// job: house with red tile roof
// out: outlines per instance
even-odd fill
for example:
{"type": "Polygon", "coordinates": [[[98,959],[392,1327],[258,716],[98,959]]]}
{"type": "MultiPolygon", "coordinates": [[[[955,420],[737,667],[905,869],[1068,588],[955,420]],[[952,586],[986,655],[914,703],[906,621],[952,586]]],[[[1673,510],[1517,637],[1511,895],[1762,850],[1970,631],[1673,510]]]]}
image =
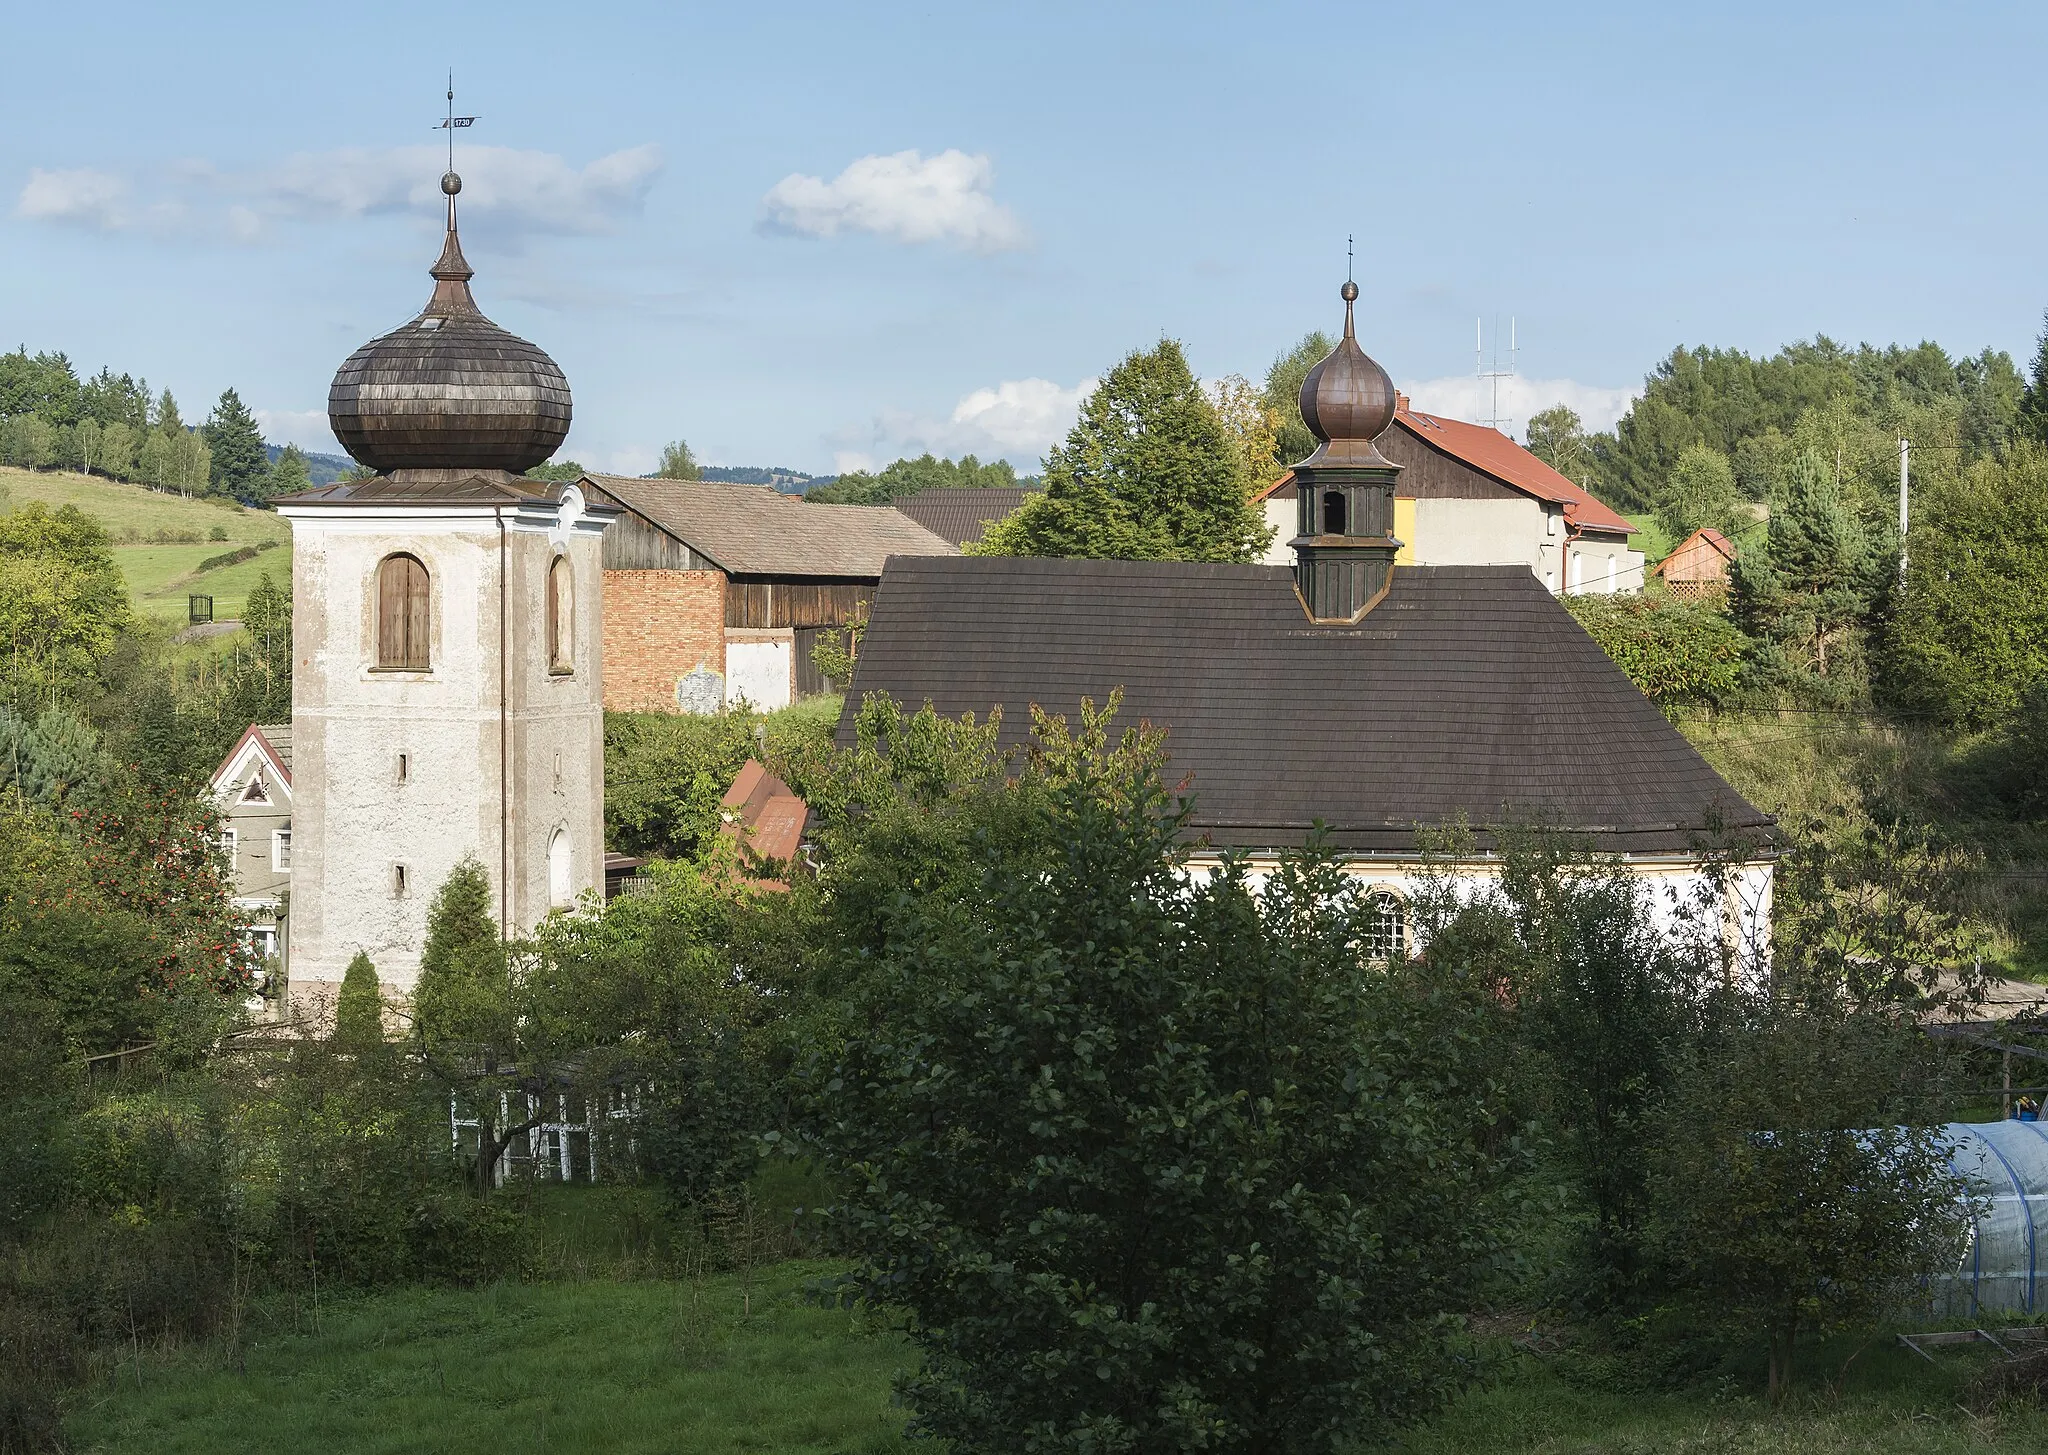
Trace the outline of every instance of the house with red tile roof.
{"type": "MultiPolygon", "coordinates": [[[[1402,542],[1399,565],[1524,565],[1555,594],[1574,594],[1640,590],[1645,558],[1627,544],[1634,525],[1497,429],[1418,411],[1401,395],[1391,425],[1374,442],[1386,459],[1403,467],[1395,503],[1394,536],[1402,542]]],[[[1298,498],[1291,470],[1260,496],[1269,523],[1277,528],[1265,564],[1286,564],[1293,559],[1290,542],[1298,533],[1298,498]]]]}

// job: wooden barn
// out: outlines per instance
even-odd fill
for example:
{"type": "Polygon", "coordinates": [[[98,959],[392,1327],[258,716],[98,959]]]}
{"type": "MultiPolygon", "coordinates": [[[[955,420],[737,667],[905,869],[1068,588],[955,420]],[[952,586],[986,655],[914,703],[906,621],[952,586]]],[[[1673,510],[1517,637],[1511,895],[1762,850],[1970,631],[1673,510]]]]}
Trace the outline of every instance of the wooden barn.
{"type": "Polygon", "coordinates": [[[1689,535],[1652,569],[1652,574],[1665,582],[1674,595],[1690,599],[1712,599],[1725,595],[1729,585],[1729,569],[1737,554],[1736,547],[1723,533],[1711,527],[1702,527],[1689,535]]]}
{"type": "Polygon", "coordinates": [[[743,698],[758,708],[774,709],[827,689],[811,660],[819,636],[864,614],[889,555],[955,555],[953,545],[894,510],[848,505],[814,505],[763,486],[590,475],[581,482],[588,498],[623,512],[604,533],[604,702],[608,710],[706,712],[743,698]]]}

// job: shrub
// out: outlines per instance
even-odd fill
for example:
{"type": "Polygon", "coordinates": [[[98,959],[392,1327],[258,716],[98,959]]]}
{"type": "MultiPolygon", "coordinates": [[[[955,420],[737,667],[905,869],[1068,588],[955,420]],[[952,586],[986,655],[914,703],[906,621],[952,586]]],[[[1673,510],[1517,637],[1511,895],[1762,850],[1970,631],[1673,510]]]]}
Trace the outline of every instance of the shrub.
{"type": "Polygon", "coordinates": [[[965,892],[899,898],[834,1071],[813,1084],[810,1143],[844,1190],[829,1219],[859,1263],[842,1292],[904,1311],[925,1365],[902,1385],[923,1433],[968,1449],[1333,1450],[1376,1437],[1435,1408],[1462,1378],[1442,1310],[1460,1307],[1494,1248],[1479,1133],[1496,1093],[1476,1064],[1470,1019],[1487,1013],[1456,981],[1363,962],[1357,940],[1362,908],[1333,863],[1313,853],[1293,857],[1255,894],[1240,865],[1195,884],[1177,868],[1178,815],[1158,783],[1159,745],[1132,738],[1108,752],[1096,717],[1075,740],[1041,720],[1038,755],[1014,793],[1034,831],[1018,854],[985,835],[971,844],[965,892]]]}
{"type": "Polygon", "coordinates": [[[1564,598],[1567,609],[1648,698],[1664,707],[1692,703],[1718,704],[1735,693],[1749,646],[1747,638],[1725,615],[1711,607],[1684,602],[1665,594],[1581,595],[1564,598]]]}

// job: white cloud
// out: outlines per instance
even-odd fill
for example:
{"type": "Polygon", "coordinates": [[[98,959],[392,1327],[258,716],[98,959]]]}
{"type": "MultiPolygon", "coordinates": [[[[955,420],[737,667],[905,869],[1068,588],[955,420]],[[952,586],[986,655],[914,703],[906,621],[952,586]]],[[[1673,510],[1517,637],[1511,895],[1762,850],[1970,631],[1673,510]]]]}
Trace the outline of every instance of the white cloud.
{"type": "MultiPolygon", "coordinates": [[[[294,155],[273,166],[240,172],[222,171],[205,162],[178,163],[143,177],[92,171],[33,171],[17,202],[17,215],[34,220],[69,223],[110,231],[128,230],[217,232],[239,241],[257,240],[281,220],[317,220],[400,212],[434,217],[439,211],[444,154],[431,144],[380,149],[356,148],[294,155]]],[[[488,219],[496,238],[522,233],[591,233],[607,231],[638,210],[664,165],[660,148],[648,144],[613,152],[578,168],[557,154],[490,146],[465,147],[457,156],[464,183],[459,203],[467,216],[488,219]]]]}
{"type": "Polygon", "coordinates": [[[90,169],[48,170],[34,167],[17,200],[16,215],[25,219],[79,225],[108,231],[125,225],[124,200],[128,191],[127,183],[115,175],[90,169]]]}
{"type": "Polygon", "coordinates": [[[915,150],[865,156],[853,162],[831,181],[794,172],[777,183],[762,199],[760,226],[767,230],[828,239],[844,232],[866,232],[904,243],[946,242],[983,254],[1022,248],[1029,240],[1019,219],[990,195],[994,172],[990,158],[950,149],[928,158],[915,150]]]}
{"type": "Polygon", "coordinates": [[[1030,473],[1047,450],[1060,441],[1073,425],[1081,403],[1092,393],[1098,381],[1090,377],[1069,388],[1043,378],[1026,378],[977,389],[960,398],[947,419],[938,420],[904,411],[884,411],[865,429],[844,430],[833,437],[836,470],[874,469],[895,459],[929,453],[954,458],[971,453],[985,461],[1002,458],[1030,473]]]}
{"type": "MultiPolygon", "coordinates": [[[[1529,417],[1560,402],[1575,410],[1588,432],[1607,430],[1624,414],[1641,389],[1610,388],[1568,380],[1538,380],[1520,376],[1499,380],[1498,410],[1511,436],[1525,440],[1529,417]]],[[[1493,414],[1493,382],[1472,376],[1455,376],[1400,384],[1415,409],[1466,421],[1483,422],[1493,414]]]]}
{"type": "Polygon", "coordinates": [[[256,409],[252,411],[266,443],[279,444],[295,444],[303,451],[334,454],[342,453],[341,447],[331,430],[326,412],[322,410],[276,410],[256,409]]]}

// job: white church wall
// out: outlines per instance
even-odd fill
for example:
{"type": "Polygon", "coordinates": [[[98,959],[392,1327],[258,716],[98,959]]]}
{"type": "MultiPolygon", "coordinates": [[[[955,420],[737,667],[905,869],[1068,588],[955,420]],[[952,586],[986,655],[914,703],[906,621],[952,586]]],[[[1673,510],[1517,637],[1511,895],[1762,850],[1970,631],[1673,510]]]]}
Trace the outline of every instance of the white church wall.
{"type": "MultiPolygon", "coordinates": [[[[1626,861],[1644,887],[1651,920],[1664,935],[1684,941],[1704,934],[1717,935],[1736,965],[1751,974],[1767,969],[1775,865],[1768,861],[1714,868],[1691,856],[1646,856],[1626,861]]],[[[1501,868],[1496,860],[1431,865],[1414,858],[1359,859],[1345,865],[1345,873],[1368,889],[1387,889],[1407,904],[1444,882],[1466,903],[1497,887],[1501,868]]],[[[1262,889],[1278,867],[1275,856],[1253,854],[1246,877],[1253,890],[1262,889]]],[[[1220,872],[1220,857],[1200,854],[1187,863],[1188,874],[1206,876],[1220,872]]]]}

